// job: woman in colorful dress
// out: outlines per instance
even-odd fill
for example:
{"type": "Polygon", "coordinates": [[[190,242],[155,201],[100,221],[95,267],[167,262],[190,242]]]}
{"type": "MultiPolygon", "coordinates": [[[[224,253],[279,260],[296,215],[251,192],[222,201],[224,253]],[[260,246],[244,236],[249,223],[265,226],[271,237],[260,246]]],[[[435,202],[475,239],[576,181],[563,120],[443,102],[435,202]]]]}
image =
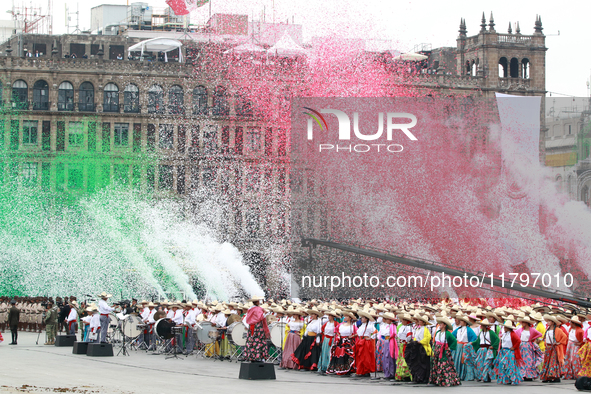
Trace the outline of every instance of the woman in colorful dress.
{"type": "Polygon", "coordinates": [[[452,335],[451,331],[453,327],[452,322],[446,317],[440,317],[436,319],[437,323],[437,330],[434,336],[434,344],[431,369],[430,370],[429,383],[439,386],[456,386],[462,384],[455,369],[451,351],[456,349],[457,343],[456,338],[452,335]]]}
{"type": "Polygon", "coordinates": [[[382,321],[379,328],[377,342],[377,351],[381,360],[382,370],[384,374],[384,379],[394,379],[396,368],[396,360],[398,356],[398,349],[396,325],[394,323],[395,317],[391,312],[387,312],[382,315],[382,321]]]}
{"type": "Polygon", "coordinates": [[[306,310],[309,317],[309,322],[305,328],[305,333],[301,342],[292,355],[292,361],[296,364],[298,369],[304,369],[313,371],[317,369],[321,351],[320,344],[320,336],[322,332],[322,326],[320,318],[321,313],[316,308],[306,310]]]}
{"type": "Polygon", "coordinates": [[[479,322],[480,326],[480,332],[478,336],[478,349],[476,353],[476,381],[489,382],[496,378],[493,365],[498,352],[499,342],[499,338],[492,328],[495,325],[488,320],[483,320],[479,322]]]}
{"type": "Polygon", "coordinates": [[[398,357],[396,360],[396,372],[395,379],[399,381],[411,381],[411,376],[410,371],[404,357],[405,350],[408,344],[412,339],[412,318],[409,313],[405,313],[399,316],[400,323],[397,328],[399,348],[398,357]]]}
{"type": "Polygon", "coordinates": [[[269,330],[263,309],[259,305],[260,301],[264,299],[261,297],[255,296],[248,301],[253,303],[253,306],[249,309],[245,318],[245,324],[247,328],[247,336],[244,355],[246,360],[251,362],[260,361],[265,361],[268,357],[268,351],[267,340],[270,336],[269,330]]]}
{"type": "Polygon", "coordinates": [[[420,384],[425,384],[429,382],[430,366],[430,358],[432,354],[432,350],[430,345],[431,339],[431,335],[426,325],[430,322],[427,316],[416,314],[414,318],[416,326],[413,330],[413,339],[406,347],[404,356],[411,373],[413,382],[420,384]]]}
{"type": "Polygon", "coordinates": [[[375,348],[375,344],[372,338],[376,330],[373,323],[375,320],[373,316],[367,311],[359,311],[356,313],[360,316],[361,324],[357,330],[357,337],[355,345],[356,374],[360,376],[365,376],[369,377],[371,373],[376,372],[375,348]]]}
{"type": "Polygon", "coordinates": [[[294,352],[301,343],[301,337],[304,326],[303,316],[303,312],[291,305],[285,313],[289,316],[286,327],[287,333],[284,344],[284,348],[280,365],[281,368],[292,369],[297,369],[297,364],[291,359],[294,352]]]}
{"type": "Polygon", "coordinates": [[[571,325],[568,337],[568,344],[566,349],[563,373],[563,379],[577,379],[581,366],[581,361],[578,352],[583,344],[584,344],[582,323],[576,315],[570,319],[571,325]]]}
{"type": "Polygon", "coordinates": [[[562,367],[564,360],[564,348],[568,341],[568,337],[560,327],[561,323],[555,316],[548,315],[544,315],[544,320],[548,323],[548,327],[544,337],[544,341],[546,345],[546,349],[544,353],[543,366],[540,377],[543,383],[557,383],[561,381],[562,367]]]}
{"type": "Polygon", "coordinates": [[[497,384],[506,384],[517,385],[523,380],[519,371],[519,367],[522,363],[520,348],[520,337],[514,332],[515,328],[512,321],[509,320],[504,323],[503,328],[504,328],[500,338],[500,347],[499,352],[494,364],[497,377],[497,384]]]}
{"type": "Polygon", "coordinates": [[[583,338],[583,344],[578,352],[579,357],[581,361],[581,368],[579,372],[579,377],[591,377],[591,338],[590,333],[591,325],[588,325],[584,331],[583,338]]]}
{"type": "Polygon", "coordinates": [[[476,342],[475,346],[478,346],[478,338],[470,326],[469,328],[470,321],[466,315],[458,313],[455,318],[459,325],[453,333],[457,341],[457,349],[453,354],[456,371],[461,380],[471,381],[475,379],[476,371],[476,355],[475,355],[473,342],[476,342]]]}
{"type": "Polygon", "coordinates": [[[335,330],[335,341],[331,349],[331,353],[329,365],[326,372],[327,374],[348,375],[355,372],[356,368],[355,361],[355,342],[357,330],[355,323],[356,318],[354,314],[350,312],[343,312],[343,322],[338,325],[335,330]]]}
{"type": "Polygon", "coordinates": [[[320,358],[318,364],[318,371],[325,374],[330,363],[330,358],[331,348],[334,341],[335,332],[339,325],[334,318],[339,318],[335,311],[326,311],[325,316],[329,319],[322,327],[322,341],[320,358]]]}
{"type": "Polygon", "coordinates": [[[543,355],[537,343],[538,339],[543,335],[532,326],[536,324],[536,322],[527,317],[520,319],[521,327],[515,331],[517,335],[519,335],[521,340],[520,349],[523,364],[519,367],[521,375],[524,381],[531,381],[539,377],[539,372],[538,367],[542,361],[543,355]]]}

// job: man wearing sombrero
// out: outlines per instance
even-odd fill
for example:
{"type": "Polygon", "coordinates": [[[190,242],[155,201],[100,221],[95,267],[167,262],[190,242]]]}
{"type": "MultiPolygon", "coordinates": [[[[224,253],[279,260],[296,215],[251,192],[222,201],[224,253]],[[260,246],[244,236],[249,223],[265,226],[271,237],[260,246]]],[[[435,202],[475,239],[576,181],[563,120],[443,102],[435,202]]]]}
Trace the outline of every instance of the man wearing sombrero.
{"type": "Polygon", "coordinates": [[[105,292],[103,292],[98,296],[101,298],[98,303],[98,308],[100,316],[100,343],[106,343],[106,337],[108,329],[109,321],[109,314],[115,310],[115,309],[111,307],[107,304],[107,300],[113,296],[105,292]]]}

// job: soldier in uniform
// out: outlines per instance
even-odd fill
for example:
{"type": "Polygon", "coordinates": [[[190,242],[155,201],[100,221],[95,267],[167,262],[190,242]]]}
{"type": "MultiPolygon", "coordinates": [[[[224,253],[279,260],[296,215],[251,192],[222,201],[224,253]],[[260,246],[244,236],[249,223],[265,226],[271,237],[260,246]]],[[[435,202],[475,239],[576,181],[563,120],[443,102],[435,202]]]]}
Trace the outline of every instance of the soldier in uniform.
{"type": "Polygon", "coordinates": [[[46,330],[47,340],[45,345],[55,345],[55,339],[57,334],[58,314],[58,310],[57,306],[54,306],[52,301],[50,300],[47,305],[47,308],[44,321],[46,325],[46,330]]]}
{"type": "Polygon", "coordinates": [[[12,299],[11,303],[11,307],[8,313],[8,323],[11,331],[12,337],[12,341],[9,345],[16,345],[18,337],[18,331],[20,319],[20,310],[16,306],[16,301],[12,299]]]}

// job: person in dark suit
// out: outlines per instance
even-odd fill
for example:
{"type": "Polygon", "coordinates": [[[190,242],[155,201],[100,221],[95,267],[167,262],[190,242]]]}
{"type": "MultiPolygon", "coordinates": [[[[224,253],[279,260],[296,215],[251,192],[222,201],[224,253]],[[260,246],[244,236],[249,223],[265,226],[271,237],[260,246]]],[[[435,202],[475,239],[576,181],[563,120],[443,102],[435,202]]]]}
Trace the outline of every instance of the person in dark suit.
{"type": "Polygon", "coordinates": [[[11,303],[11,307],[8,313],[8,324],[10,328],[12,336],[12,341],[10,345],[17,345],[18,330],[20,311],[16,306],[16,301],[12,299],[11,303]]]}

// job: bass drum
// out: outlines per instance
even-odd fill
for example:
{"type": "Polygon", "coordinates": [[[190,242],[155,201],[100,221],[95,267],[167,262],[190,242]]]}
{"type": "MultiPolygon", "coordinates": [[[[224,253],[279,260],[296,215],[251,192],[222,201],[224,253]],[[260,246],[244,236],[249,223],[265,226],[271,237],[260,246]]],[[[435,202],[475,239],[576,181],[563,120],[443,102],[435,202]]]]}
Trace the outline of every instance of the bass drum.
{"type": "Polygon", "coordinates": [[[107,331],[108,335],[113,335],[113,334],[115,330],[121,323],[114,312],[109,313],[109,322],[108,329],[107,331]]]}
{"type": "Polygon", "coordinates": [[[199,323],[202,327],[197,329],[197,339],[201,342],[205,344],[209,344],[214,342],[215,340],[211,334],[210,336],[210,332],[216,332],[217,334],[217,329],[212,326],[211,322],[205,321],[199,323]]]}
{"type": "Polygon", "coordinates": [[[247,331],[246,326],[240,321],[231,324],[227,329],[227,334],[230,342],[234,344],[242,347],[246,345],[247,331]]]}
{"type": "Polygon", "coordinates": [[[278,348],[281,348],[284,339],[286,335],[285,333],[286,323],[284,322],[276,322],[269,325],[270,336],[270,340],[272,344],[278,348]]]}
{"type": "Polygon", "coordinates": [[[123,327],[123,332],[126,337],[131,338],[136,338],[142,333],[144,328],[138,328],[138,325],[143,325],[142,318],[137,315],[126,315],[126,319],[124,320],[123,327]]]}
{"type": "Polygon", "coordinates": [[[157,321],[154,326],[154,331],[159,338],[163,340],[171,339],[175,336],[174,335],[172,331],[172,327],[174,327],[174,323],[173,323],[167,319],[163,318],[157,321]]]}

